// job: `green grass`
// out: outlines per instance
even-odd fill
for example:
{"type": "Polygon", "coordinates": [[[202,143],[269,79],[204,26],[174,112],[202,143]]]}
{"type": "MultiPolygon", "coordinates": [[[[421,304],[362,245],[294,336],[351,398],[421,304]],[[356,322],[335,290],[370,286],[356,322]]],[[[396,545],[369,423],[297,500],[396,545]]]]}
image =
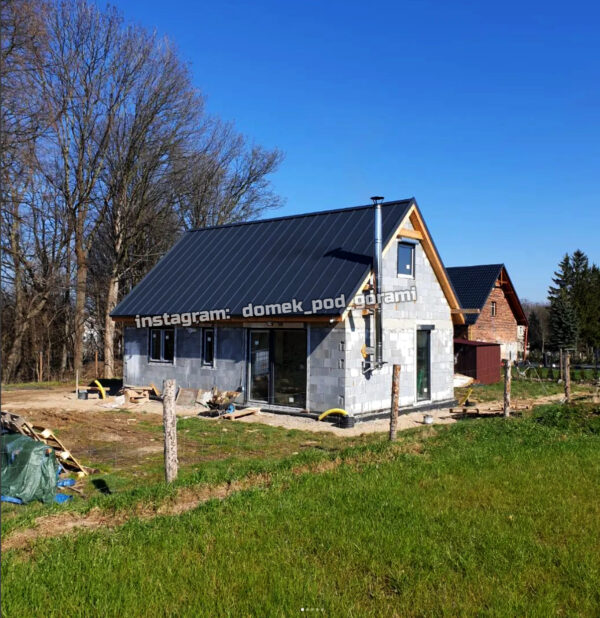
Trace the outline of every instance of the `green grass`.
{"type": "MultiPolygon", "coordinates": [[[[518,399],[533,399],[546,396],[564,394],[564,385],[553,382],[540,382],[513,378],[511,385],[511,389],[512,397],[518,399]]],[[[459,388],[455,389],[455,396],[460,402],[464,398],[469,390],[473,388],[471,399],[478,402],[500,401],[503,397],[504,387],[504,382],[500,381],[492,384],[477,384],[472,387],[459,388]]],[[[589,392],[589,387],[585,385],[572,384],[572,390],[574,393],[581,392],[589,392]]]]}
{"type": "Polygon", "coordinates": [[[44,382],[30,382],[10,383],[2,384],[2,389],[7,391],[16,390],[42,390],[56,388],[60,387],[64,387],[68,382],[64,381],[46,381],[44,382]]]}
{"type": "Polygon", "coordinates": [[[400,445],[376,444],[358,445],[342,453],[343,464],[331,472],[294,476],[284,466],[275,471],[270,489],[245,491],[221,502],[213,501],[183,515],[142,521],[134,519],[122,527],[37,542],[29,552],[5,551],[2,566],[3,612],[8,616],[54,615],[151,616],[302,615],[301,607],[314,614],[361,616],[483,615],[500,616],[598,615],[600,611],[600,499],[600,415],[591,406],[564,407],[553,405],[536,408],[528,418],[463,421],[454,425],[402,434],[400,445]]]}
{"type": "MultiPolygon", "coordinates": [[[[159,447],[155,452],[141,455],[126,455],[127,442],[117,444],[123,451],[122,456],[114,451],[115,443],[93,444],[95,459],[82,458],[84,463],[100,470],[84,481],[85,500],[75,496],[73,501],[63,505],[33,503],[25,506],[2,503],[2,537],[18,528],[29,527],[38,516],[68,511],[85,512],[97,507],[108,512],[133,510],[140,505],[155,506],[174,495],[176,488],[203,484],[210,485],[237,480],[252,474],[261,474],[287,470],[295,466],[331,459],[350,448],[381,442],[382,435],[368,434],[350,438],[337,436],[331,433],[315,433],[257,424],[206,421],[196,418],[178,419],[178,444],[179,472],[177,482],[169,487],[164,484],[164,462],[162,448],[163,430],[162,425],[143,420],[135,425],[135,429],[154,438],[154,442],[146,442],[159,447]],[[100,482],[111,494],[103,494],[96,488],[100,482]]],[[[131,415],[128,410],[115,410],[114,414],[131,415]]]]}

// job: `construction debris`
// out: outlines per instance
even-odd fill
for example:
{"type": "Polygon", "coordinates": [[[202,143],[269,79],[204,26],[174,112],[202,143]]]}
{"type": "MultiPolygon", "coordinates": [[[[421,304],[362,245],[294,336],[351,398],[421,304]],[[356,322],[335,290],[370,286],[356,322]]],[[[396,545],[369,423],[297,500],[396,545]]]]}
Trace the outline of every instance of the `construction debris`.
{"type": "Polygon", "coordinates": [[[246,416],[251,415],[255,415],[260,413],[260,408],[243,408],[245,409],[235,410],[232,412],[221,415],[220,418],[231,420],[234,420],[246,416]]]}
{"type": "Polygon", "coordinates": [[[212,390],[212,398],[208,402],[208,407],[214,410],[222,410],[227,408],[230,404],[234,404],[243,397],[243,391],[219,391],[215,386],[212,390]]]}
{"type": "Polygon", "coordinates": [[[453,387],[456,388],[466,387],[474,383],[475,379],[469,376],[464,375],[459,373],[455,373],[453,379],[453,387]]]}
{"type": "Polygon", "coordinates": [[[31,424],[22,417],[7,411],[1,411],[1,426],[3,430],[9,433],[18,433],[43,443],[54,449],[57,458],[62,464],[64,468],[77,472],[81,476],[86,476],[92,472],[92,470],[84,466],[79,462],[50,429],[31,424]]]}
{"type": "Polygon", "coordinates": [[[194,406],[196,402],[199,393],[198,389],[190,388],[179,388],[176,399],[176,404],[180,406],[189,407],[194,406]]]}

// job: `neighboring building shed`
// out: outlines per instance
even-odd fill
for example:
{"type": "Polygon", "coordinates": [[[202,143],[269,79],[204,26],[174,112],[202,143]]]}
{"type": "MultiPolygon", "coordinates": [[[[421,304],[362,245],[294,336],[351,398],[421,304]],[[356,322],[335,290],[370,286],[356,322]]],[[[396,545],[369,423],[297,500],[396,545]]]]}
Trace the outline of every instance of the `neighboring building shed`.
{"type": "Polygon", "coordinates": [[[457,338],[454,340],[455,358],[455,372],[468,376],[483,384],[491,384],[499,381],[501,377],[501,355],[500,344],[476,341],[472,341],[457,338]]]}
{"type": "Polygon", "coordinates": [[[504,264],[448,267],[447,272],[463,309],[471,312],[465,314],[465,325],[455,325],[455,337],[465,340],[501,344],[501,358],[513,361],[526,356],[528,321],[504,264]]]}
{"type": "Polygon", "coordinates": [[[115,309],[112,318],[124,321],[124,381],[129,384],[161,383],[165,378],[175,378],[180,386],[243,391],[245,403],[272,410],[321,412],[338,406],[353,415],[367,415],[390,411],[392,364],[401,364],[400,405],[405,408],[439,406],[453,402],[453,326],[464,322],[460,307],[415,199],[381,204],[382,243],[374,241],[375,208],[371,205],[213,227],[187,232],[115,309]],[[377,366],[374,250],[382,244],[381,260],[382,366],[377,366]]]}

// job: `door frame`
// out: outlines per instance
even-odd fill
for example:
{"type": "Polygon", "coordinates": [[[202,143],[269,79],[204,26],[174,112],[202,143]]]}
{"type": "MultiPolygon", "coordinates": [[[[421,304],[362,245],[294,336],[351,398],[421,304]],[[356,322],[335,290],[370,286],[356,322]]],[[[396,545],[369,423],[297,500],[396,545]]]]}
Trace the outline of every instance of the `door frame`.
{"type": "Polygon", "coordinates": [[[414,341],[415,363],[414,400],[415,404],[422,404],[432,402],[432,340],[433,335],[432,334],[435,329],[435,325],[425,324],[418,324],[415,330],[414,341]],[[428,331],[428,364],[429,386],[429,396],[423,399],[419,399],[418,386],[418,331],[428,331]]]}
{"type": "Polygon", "coordinates": [[[247,335],[245,339],[247,344],[246,364],[247,366],[247,390],[246,403],[252,403],[261,404],[278,408],[288,408],[292,410],[307,409],[309,388],[309,348],[308,331],[306,327],[298,328],[281,327],[279,328],[264,328],[253,326],[247,328],[247,335]],[[304,406],[294,406],[274,403],[275,382],[274,335],[275,331],[303,331],[306,343],[305,378],[305,399],[304,406]],[[256,331],[261,332],[267,332],[269,335],[269,386],[268,401],[260,400],[252,398],[252,333],[256,331]]]}

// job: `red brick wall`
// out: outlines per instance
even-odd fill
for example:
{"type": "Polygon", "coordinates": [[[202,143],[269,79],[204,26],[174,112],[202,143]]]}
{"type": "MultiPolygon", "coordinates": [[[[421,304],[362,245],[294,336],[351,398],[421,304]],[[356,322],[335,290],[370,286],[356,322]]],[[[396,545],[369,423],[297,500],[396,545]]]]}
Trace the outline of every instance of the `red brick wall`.
{"type": "Polygon", "coordinates": [[[491,293],[475,324],[469,327],[469,339],[472,340],[504,343],[517,342],[518,337],[517,328],[517,322],[510,306],[503,291],[500,287],[495,287],[491,293]],[[496,316],[492,318],[492,302],[496,301],[496,316]]]}

